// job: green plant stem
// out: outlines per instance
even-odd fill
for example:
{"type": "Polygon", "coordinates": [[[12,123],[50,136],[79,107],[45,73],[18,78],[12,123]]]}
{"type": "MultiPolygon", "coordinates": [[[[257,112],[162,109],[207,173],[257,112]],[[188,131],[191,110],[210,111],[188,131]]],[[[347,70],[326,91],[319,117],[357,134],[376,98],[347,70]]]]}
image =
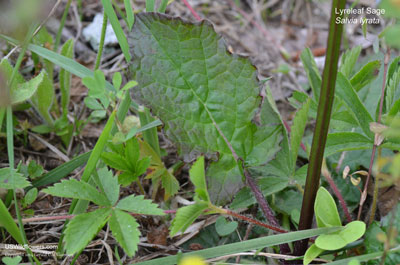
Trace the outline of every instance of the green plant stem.
{"type": "MultiPolygon", "coordinates": [[[[143,132],[143,137],[146,142],[150,145],[160,158],[161,156],[161,152],[160,150],[158,136],[156,127],[150,129],[143,132]]],[[[147,108],[142,109],[144,110],[139,110],[138,114],[139,114],[140,123],[142,127],[151,122],[155,120],[151,115],[149,109],[147,108]]]]}
{"type": "MultiPolygon", "coordinates": [[[[341,10],[345,7],[346,0],[333,0],[332,5],[326,57],[322,80],[321,91],[317,113],[317,117],[312,144],[309,162],[304,194],[301,211],[299,226],[299,230],[303,230],[311,228],[314,214],[314,203],[319,186],[321,170],[327,136],[328,134],[331,114],[334,98],[334,94],[336,81],[341,40],[343,28],[342,24],[336,24],[336,19],[341,16],[334,11],[341,10]]],[[[307,248],[308,239],[295,243],[295,254],[300,255],[304,254],[307,248]]]]}
{"type": "MultiPolygon", "coordinates": [[[[373,199],[371,207],[371,211],[368,225],[371,225],[375,218],[376,209],[377,205],[377,201],[379,192],[379,173],[381,169],[380,168],[378,163],[377,174],[375,177],[374,189],[373,194],[373,199]]],[[[381,148],[378,149],[378,154],[377,158],[379,162],[379,160],[381,156],[381,148]]]]}
{"type": "MultiPolygon", "coordinates": [[[[9,162],[9,166],[11,174],[14,174],[15,163],[14,158],[14,147],[13,136],[14,138],[13,130],[12,109],[11,105],[7,107],[6,114],[6,120],[7,146],[7,150],[9,162]]],[[[29,43],[33,35],[36,25],[32,25],[29,29],[28,34],[23,43],[22,42],[22,47],[13,70],[9,82],[8,87],[12,88],[16,79],[16,76],[20,67],[29,43]]],[[[20,232],[24,246],[24,247],[28,254],[29,261],[33,264],[33,259],[32,261],[33,254],[29,248],[20,213],[16,196],[15,187],[12,191],[16,214],[17,215],[20,232]]]]}
{"type": "MultiPolygon", "coordinates": [[[[360,220],[363,206],[367,196],[367,191],[369,182],[371,177],[372,171],[376,150],[380,143],[377,143],[377,135],[375,135],[374,143],[369,167],[368,174],[360,200],[359,211],[358,210],[357,220],[360,220]]],[[[385,93],[386,82],[387,76],[388,66],[390,58],[390,48],[388,48],[384,60],[384,69],[382,85],[380,102],[379,108],[378,123],[380,123],[382,118],[383,104],[385,93]]],[[[373,221],[375,216],[376,210],[377,199],[379,186],[378,185],[378,177],[376,177],[374,186],[373,203],[372,201],[371,213],[369,221],[370,225],[373,221]]],[[[378,156],[380,156],[380,150],[378,150],[378,156]]]]}
{"type": "Polygon", "coordinates": [[[54,47],[54,50],[56,53],[60,44],[61,40],[62,31],[64,27],[66,19],[68,15],[69,10],[72,0],[68,0],[68,1],[64,10],[63,15],[60,22],[60,26],[59,27],[56,35],[56,39],[54,47]]]}
{"type": "Polygon", "coordinates": [[[98,50],[95,67],[94,70],[95,70],[99,69],[101,61],[102,54],[104,46],[104,43],[106,32],[108,18],[105,12],[103,12],[103,20],[102,25],[101,36],[99,45],[98,50]]]}

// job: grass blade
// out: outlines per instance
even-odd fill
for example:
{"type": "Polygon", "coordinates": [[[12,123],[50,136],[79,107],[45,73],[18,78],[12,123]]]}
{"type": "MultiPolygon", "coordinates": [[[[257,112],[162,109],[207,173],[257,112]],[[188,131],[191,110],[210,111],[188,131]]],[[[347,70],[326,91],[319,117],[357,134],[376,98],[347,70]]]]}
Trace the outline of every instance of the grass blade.
{"type": "Polygon", "coordinates": [[[7,231],[19,244],[23,244],[23,240],[19,229],[12,217],[8,211],[2,200],[0,198],[0,217],[1,215],[0,222],[0,226],[4,227],[7,231]]]}
{"type": "Polygon", "coordinates": [[[105,14],[107,14],[108,17],[114,31],[118,40],[119,44],[127,62],[131,62],[131,56],[129,52],[129,48],[127,39],[120,24],[117,16],[113,8],[112,3],[108,0],[101,0],[101,1],[103,5],[105,14]]]}
{"type": "Polygon", "coordinates": [[[162,1],[158,10],[158,12],[163,13],[165,13],[168,3],[168,0],[162,0],[162,1]]]}
{"type": "Polygon", "coordinates": [[[57,182],[61,180],[61,179],[65,177],[77,168],[87,162],[91,153],[91,151],[88,152],[83,154],[82,154],[67,162],[61,165],[47,173],[40,178],[32,182],[34,188],[35,187],[39,187],[52,184],[57,182]]]}
{"type": "Polygon", "coordinates": [[[154,12],[155,10],[155,0],[146,0],[146,12],[154,12]]]}
{"type": "MultiPolygon", "coordinates": [[[[328,228],[322,228],[306,230],[275,235],[254,239],[220,246],[202,250],[186,253],[179,256],[183,257],[193,255],[200,256],[205,259],[217,257],[261,248],[278,245],[299,240],[316,236],[321,234],[328,233],[340,230],[340,227],[332,227],[328,228]]],[[[137,265],[157,265],[161,264],[166,265],[172,265],[177,264],[178,259],[178,255],[170,256],[165,258],[161,258],[149,261],[134,263],[137,265]]]]}
{"type": "MultiPolygon", "coordinates": [[[[29,44],[28,47],[29,50],[36,53],[45,59],[46,59],[59,66],[69,72],[81,78],[89,76],[93,76],[93,72],[89,69],[82,65],[78,63],[74,60],[56,53],[48,49],[33,44],[29,44]]],[[[14,45],[19,45],[19,42],[16,40],[7,36],[0,34],[0,38],[1,38],[14,45]]],[[[106,82],[106,88],[112,91],[116,89],[108,82],[106,82]]]]}
{"type": "MultiPolygon", "coordinates": [[[[116,111],[113,111],[106,124],[92,152],[91,153],[84,171],[81,178],[81,181],[88,182],[92,173],[95,169],[104,148],[111,134],[110,134],[116,115],[116,111]]],[[[76,201],[71,205],[70,212],[77,214],[81,213],[85,211],[87,206],[87,201],[76,201]]]]}
{"type": "Polygon", "coordinates": [[[129,31],[131,31],[134,21],[134,15],[133,8],[132,8],[130,0],[124,0],[125,9],[127,17],[127,22],[129,31]]]}

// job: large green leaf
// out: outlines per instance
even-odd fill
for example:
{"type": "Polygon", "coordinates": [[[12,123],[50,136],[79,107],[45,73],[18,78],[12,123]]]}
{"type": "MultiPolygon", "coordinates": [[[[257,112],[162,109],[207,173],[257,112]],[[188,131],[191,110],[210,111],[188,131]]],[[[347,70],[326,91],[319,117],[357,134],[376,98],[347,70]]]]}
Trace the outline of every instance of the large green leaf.
{"type": "Polygon", "coordinates": [[[273,157],[278,150],[281,137],[281,124],[272,124],[268,118],[262,120],[258,127],[253,121],[261,103],[260,86],[256,70],[249,60],[229,53],[221,37],[217,35],[208,21],[193,24],[161,14],[149,13],[142,13],[136,16],[134,27],[129,36],[131,52],[134,57],[132,67],[133,78],[140,83],[133,90],[134,99],[151,109],[164,122],[166,135],[177,144],[180,151],[188,161],[202,153],[211,154],[219,154],[219,161],[211,164],[207,175],[210,179],[210,194],[213,201],[220,202],[230,198],[242,185],[241,175],[234,158],[232,150],[250,166],[264,164],[273,157]]]}

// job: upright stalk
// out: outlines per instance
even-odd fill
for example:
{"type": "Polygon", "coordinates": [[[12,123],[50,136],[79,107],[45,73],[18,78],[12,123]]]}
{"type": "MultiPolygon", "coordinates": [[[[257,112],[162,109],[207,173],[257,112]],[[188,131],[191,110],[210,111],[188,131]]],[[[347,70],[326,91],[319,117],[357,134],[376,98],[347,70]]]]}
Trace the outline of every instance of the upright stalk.
{"type": "MultiPolygon", "coordinates": [[[[376,151],[380,144],[378,137],[376,134],[374,141],[374,143],[369,167],[368,174],[364,187],[364,189],[361,195],[358,213],[357,220],[360,220],[364,202],[365,202],[367,195],[368,185],[371,177],[374,160],[376,151]]],[[[380,101],[378,119],[378,123],[381,123],[383,107],[383,102],[385,95],[385,90],[387,79],[388,66],[390,58],[390,48],[388,48],[384,58],[384,69],[380,101]]],[[[375,217],[377,201],[378,193],[379,189],[378,182],[378,174],[375,179],[373,199],[370,218],[368,223],[371,224],[375,217]]],[[[382,150],[378,149],[378,159],[380,156],[382,150]]]]}
{"type": "MultiPolygon", "coordinates": [[[[339,10],[344,9],[346,0],[333,0],[332,5],[326,59],[324,68],[316,121],[309,162],[306,183],[302,205],[299,226],[299,230],[311,229],[314,213],[314,203],[319,186],[321,170],[326,142],[328,133],[332,108],[334,99],[334,95],[337,73],[343,27],[342,23],[336,23],[337,19],[341,19],[339,10]]],[[[296,242],[295,251],[297,255],[303,254],[307,248],[308,238],[299,242],[296,242]]]]}
{"type": "Polygon", "coordinates": [[[102,25],[101,36],[98,49],[98,53],[97,56],[94,70],[95,70],[99,69],[101,61],[102,54],[104,45],[105,37],[106,33],[107,25],[108,18],[106,13],[104,10],[103,15],[103,20],[102,25]]]}

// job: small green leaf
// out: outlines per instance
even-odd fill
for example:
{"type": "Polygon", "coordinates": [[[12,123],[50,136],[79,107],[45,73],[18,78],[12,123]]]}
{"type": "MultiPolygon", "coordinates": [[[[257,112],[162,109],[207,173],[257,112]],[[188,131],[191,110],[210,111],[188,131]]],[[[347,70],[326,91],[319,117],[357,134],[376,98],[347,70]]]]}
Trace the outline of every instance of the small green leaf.
{"type": "Polygon", "coordinates": [[[165,192],[165,197],[163,198],[167,199],[177,193],[180,187],[178,180],[175,177],[170,171],[165,169],[162,175],[161,174],[162,187],[164,188],[165,192]]]}
{"type": "Polygon", "coordinates": [[[371,149],[373,145],[373,140],[369,139],[365,136],[359,133],[351,132],[339,132],[337,133],[332,133],[328,134],[328,136],[325,151],[325,156],[329,156],[334,154],[340,152],[355,150],[371,149]]]}
{"type": "Polygon", "coordinates": [[[334,200],[328,191],[324,187],[320,187],[317,193],[314,209],[317,223],[318,227],[328,227],[341,226],[341,222],[337,208],[334,200]]]}
{"type": "Polygon", "coordinates": [[[115,72],[112,78],[112,81],[113,85],[117,91],[118,89],[119,91],[122,81],[122,76],[120,72],[115,72]]]}
{"type": "Polygon", "coordinates": [[[235,221],[229,222],[222,216],[221,216],[216,220],[215,227],[217,232],[221,237],[226,236],[230,234],[236,230],[238,226],[238,223],[235,221]]]}
{"type": "Polygon", "coordinates": [[[367,36],[367,24],[369,23],[366,23],[366,18],[364,18],[366,17],[362,18],[362,30],[364,38],[368,37],[367,36]]]}
{"type": "Polygon", "coordinates": [[[312,244],[307,250],[304,256],[303,263],[305,265],[307,265],[311,263],[312,261],[313,260],[319,256],[324,250],[319,248],[314,244],[312,244]]]}
{"type": "Polygon", "coordinates": [[[197,160],[192,166],[190,170],[189,171],[190,179],[194,185],[195,187],[195,191],[199,199],[206,201],[210,201],[209,195],[207,189],[207,185],[205,177],[205,173],[204,156],[200,156],[197,160]]]}
{"type": "Polygon", "coordinates": [[[98,192],[98,190],[86,182],[78,181],[74,179],[64,180],[60,183],[58,183],[51,187],[44,189],[43,192],[50,194],[54,196],[70,198],[85,200],[94,202],[95,204],[103,206],[107,206],[111,205],[107,198],[103,194],[98,192]]]}
{"type": "MultiPolygon", "coordinates": [[[[385,104],[383,112],[384,113],[388,112],[392,107],[395,100],[395,95],[399,87],[400,81],[400,67],[397,67],[397,71],[396,71],[389,77],[388,78],[385,91],[385,104]]],[[[398,64],[400,60],[398,59],[394,61],[398,66],[398,64]]]]}
{"type": "Polygon", "coordinates": [[[22,258],[21,256],[18,256],[14,257],[6,257],[2,258],[2,263],[3,261],[5,265],[16,265],[20,264],[21,260],[22,262],[22,258]]]}
{"type": "Polygon", "coordinates": [[[132,138],[128,140],[125,145],[125,155],[126,161],[131,171],[135,171],[139,158],[140,152],[140,148],[138,140],[136,138],[132,138]]]}
{"type": "Polygon", "coordinates": [[[119,170],[125,171],[130,170],[130,168],[127,162],[124,157],[116,153],[108,152],[103,152],[105,153],[101,154],[101,158],[106,164],[112,168],[119,170]]]}
{"type": "Polygon", "coordinates": [[[130,185],[133,182],[138,180],[138,176],[133,172],[129,171],[122,172],[124,173],[119,174],[118,179],[118,183],[124,187],[126,187],[130,185]]]}
{"type": "Polygon", "coordinates": [[[361,101],[359,97],[352,86],[349,80],[340,72],[338,72],[336,86],[336,95],[342,100],[346,103],[349,108],[353,113],[357,119],[362,129],[367,136],[373,139],[373,133],[369,130],[369,125],[373,120],[370,114],[366,108],[361,101]]]}
{"type": "Polygon", "coordinates": [[[300,57],[306,71],[309,82],[313,92],[314,98],[314,100],[318,101],[319,99],[320,90],[322,82],[321,76],[318,69],[311,51],[308,47],[301,53],[300,57]]]}
{"type": "Polygon", "coordinates": [[[25,204],[28,205],[32,204],[36,199],[38,194],[38,190],[37,188],[33,188],[31,189],[25,194],[24,201],[25,204]]]}
{"type": "Polygon", "coordinates": [[[187,206],[178,209],[176,215],[171,224],[170,232],[170,236],[174,236],[176,234],[180,231],[185,232],[185,231],[203,212],[205,210],[208,208],[208,203],[204,202],[195,202],[197,203],[187,206]]]}
{"type": "Polygon", "coordinates": [[[102,119],[106,117],[106,110],[96,110],[91,113],[91,117],[99,119],[102,119]]]}
{"type": "Polygon", "coordinates": [[[95,110],[102,110],[104,109],[102,105],[97,101],[97,99],[87,96],[89,97],[85,97],[84,100],[85,105],[90,109],[95,110]]]}
{"type": "Polygon", "coordinates": [[[321,235],[316,239],[315,243],[317,247],[326,250],[336,250],[342,248],[348,244],[353,242],[360,238],[365,232],[366,226],[364,222],[358,221],[353,221],[345,226],[343,230],[336,232],[328,234],[321,235]]]}
{"type": "Polygon", "coordinates": [[[11,189],[26,188],[24,187],[30,186],[30,182],[26,180],[26,178],[21,174],[16,172],[16,170],[8,168],[1,168],[0,171],[0,188],[11,189]]]}
{"type": "Polygon", "coordinates": [[[381,64],[382,63],[378,60],[374,61],[371,61],[366,64],[351,78],[350,82],[353,87],[355,91],[359,91],[364,87],[370,83],[378,76],[381,64]]]}
{"type": "Polygon", "coordinates": [[[17,87],[16,88],[11,90],[11,104],[15,105],[23,102],[33,97],[33,96],[37,91],[39,87],[42,83],[45,77],[45,73],[43,70],[41,73],[32,79],[27,82],[17,85],[17,87]]]}
{"type": "Polygon", "coordinates": [[[294,173],[296,168],[296,164],[298,153],[301,143],[306,125],[307,125],[309,107],[312,99],[308,99],[304,104],[301,109],[298,110],[293,121],[293,124],[291,128],[290,140],[291,160],[292,163],[291,168],[294,175],[294,173]]]}
{"type": "Polygon", "coordinates": [[[138,196],[132,195],[129,196],[124,198],[125,199],[120,200],[116,206],[117,209],[124,210],[130,212],[139,214],[154,215],[164,215],[164,213],[162,209],[158,208],[158,205],[154,203],[150,200],[144,199],[143,195],[138,196]]]}
{"type": "Polygon", "coordinates": [[[45,134],[49,133],[53,131],[53,128],[45,124],[41,124],[43,125],[33,126],[35,127],[31,128],[31,131],[41,134],[45,134]]]}
{"type": "Polygon", "coordinates": [[[120,188],[119,187],[118,182],[118,178],[113,176],[112,172],[106,169],[108,168],[105,167],[103,168],[102,168],[98,171],[99,179],[101,183],[103,189],[111,205],[113,205],[118,201],[120,188]]]}
{"type": "Polygon", "coordinates": [[[127,254],[130,257],[134,256],[137,249],[138,244],[140,241],[139,237],[141,232],[138,229],[139,225],[136,221],[134,217],[122,211],[118,210],[113,210],[111,217],[109,220],[109,225],[111,230],[114,237],[124,250],[127,254]]]}
{"type": "Polygon", "coordinates": [[[134,80],[130,81],[124,85],[124,86],[121,90],[125,91],[130,89],[138,85],[139,84],[135,81],[134,80]]]}
{"type": "MultiPolygon", "coordinates": [[[[63,115],[65,118],[68,113],[68,107],[70,99],[71,74],[71,73],[67,71],[63,68],[61,68],[59,74],[59,79],[61,95],[61,106],[63,111],[63,115]]],[[[61,49],[61,55],[65,56],[65,57],[73,59],[74,57],[74,44],[73,39],[69,39],[69,40],[65,42],[65,43],[61,49]]]]}
{"type": "Polygon", "coordinates": [[[93,77],[89,76],[85,77],[82,79],[82,83],[89,89],[88,95],[96,98],[100,98],[104,97],[105,93],[105,86],[106,82],[104,74],[101,70],[96,70],[93,77]]]}
{"type": "Polygon", "coordinates": [[[47,123],[48,125],[52,126],[54,123],[53,119],[50,113],[50,109],[53,105],[54,99],[55,94],[53,84],[49,77],[47,73],[42,71],[44,76],[42,81],[38,87],[36,93],[32,96],[31,100],[35,108],[40,114],[47,123]]]}
{"type": "Polygon", "coordinates": [[[352,72],[359,56],[362,48],[361,46],[357,46],[347,51],[343,54],[341,61],[341,64],[339,70],[346,78],[350,79],[351,77],[352,72]]]}
{"type": "Polygon", "coordinates": [[[387,44],[398,49],[400,48],[400,42],[398,38],[398,37],[400,33],[400,26],[398,25],[391,25],[390,27],[389,25],[385,31],[385,32],[384,36],[387,44]]]}
{"type": "Polygon", "coordinates": [[[64,238],[65,242],[66,251],[68,255],[72,255],[84,249],[87,245],[105,224],[107,221],[111,212],[112,212],[111,208],[102,208],[92,212],[80,214],[73,218],[67,225],[64,238]]]}

